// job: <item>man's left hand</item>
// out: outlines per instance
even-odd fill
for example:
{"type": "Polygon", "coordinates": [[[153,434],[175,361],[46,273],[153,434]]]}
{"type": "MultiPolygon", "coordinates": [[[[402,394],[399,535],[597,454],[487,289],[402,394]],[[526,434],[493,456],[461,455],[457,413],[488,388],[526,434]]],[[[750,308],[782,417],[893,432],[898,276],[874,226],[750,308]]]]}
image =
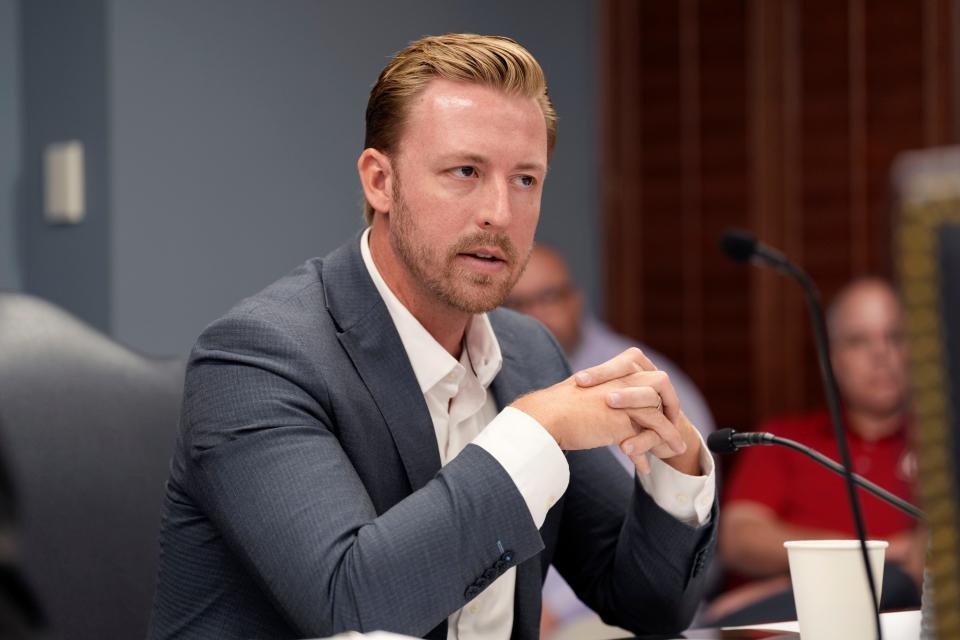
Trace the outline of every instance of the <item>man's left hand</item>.
{"type": "MultiPolygon", "coordinates": [[[[703,475],[700,460],[701,440],[694,427],[680,409],[679,402],[670,384],[670,392],[662,395],[661,407],[652,408],[647,398],[620,393],[608,397],[608,404],[612,407],[637,412],[636,424],[650,421],[650,412],[655,411],[675,425],[687,447],[683,453],[677,454],[653,429],[644,428],[640,433],[621,442],[620,449],[633,461],[639,473],[649,473],[649,464],[646,458],[647,451],[686,475],[703,475]]],[[[590,387],[630,376],[640,371],[657,371],[656,366],[638,348],[631,348],[605,363],[578,372],[574,377],[579,387],[590,387]]]]}

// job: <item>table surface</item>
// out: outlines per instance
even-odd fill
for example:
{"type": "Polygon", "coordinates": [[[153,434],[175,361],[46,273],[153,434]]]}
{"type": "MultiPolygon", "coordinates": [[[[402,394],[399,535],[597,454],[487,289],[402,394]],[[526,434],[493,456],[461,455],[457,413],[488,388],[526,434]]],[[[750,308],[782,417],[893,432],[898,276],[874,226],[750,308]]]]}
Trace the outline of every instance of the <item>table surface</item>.
{"type": "MultiPolygon", "coordinates": [[[[921,621],[921,610],[909,610],[907,611],[889,612],[881,614],[881,623],[884,640],[903,640],[907,639],[914,640],[920,637],[921,621]]],[[[799,632],[797,621],[786,622],[727,629],[723,631],[756,630],[761,630],[787,632],[799,632]]]]}
{"type": "MultiPolygon", "coordinates": [[[[797,621],[784,622],[742,627],[733,627],[718,629],[692,629],[675,639],[666,636],[646,637],[650,640],[716,640],[786,640],[799,638],[797,621]]],[[[919,610],[881,613],[881,621],[884,640],[915,640],[920,637],[921,615],[919,610]]],[[[408,637],[382,632],[376,632],[365,634],[351,632],[333,637],[341,640],[365,638],[369,640],[390,640],[403,639],[408,637]]],[[[601,627],[590,630],[599,634],[589,633],[579,637],[608,638],[612,639],[630,637],[625,631],[612,627],[607,627],[601,623],[601,627]]]]}
{"type": "MultiPolygon", "coordinates": [[[[797,640],[799,636],[799,627],[796,621],[737,627],[694,629],[688,630],[678,637],[666,636],[641,636],[643,640],[797,640]]],[[[921,615],[919,610],[881,613],[884,640],[916,640],[920,637],[921,615]]],[[[634,637],[628,631],[605,625],[598,618],[589,623],[585,621],[579,625],[572,625],[556,634],[556,640],[582,640],[586,638],[597,640],[601,639],[608,640],[628,638],[634,637]]]]}

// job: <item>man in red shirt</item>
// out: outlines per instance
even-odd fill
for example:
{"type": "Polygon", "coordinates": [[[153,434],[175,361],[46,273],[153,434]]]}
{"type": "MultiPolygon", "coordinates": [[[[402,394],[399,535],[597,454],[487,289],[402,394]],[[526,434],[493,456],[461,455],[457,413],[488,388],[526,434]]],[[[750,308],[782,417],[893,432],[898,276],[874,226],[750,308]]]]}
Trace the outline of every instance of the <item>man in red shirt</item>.
{"type": "MultiPolygon", "coordinates": [[[[777,447],[758,447],[742,451],[726,488],[718,551],[726,567],[737,574],[732,581],[736,586],[713,601],[708,614],[716,624],[736,624],[795,617],[784,541],[803,539],[848,539],[856,536],[843,479],[796,452],[777,447]]],[[[831,357],[842,401],[854,471],[907,500],[911,500],[915,463],[907,445],[907,404],[906,350],[901,303],[888,283],[873,277],[853,281],[837,295],[827,315],[831,357]]],[[[862,490],[859,495],[867,532],[872,539],[888,540],[882,608],[919,606],[918,586],[921,581],[926,540],[913,519],[862,490]]],[[[835,459],[840,459],[828,412],[822,411],[805,416],[773,420],[760,429],[807,445],[835,459]]]]}

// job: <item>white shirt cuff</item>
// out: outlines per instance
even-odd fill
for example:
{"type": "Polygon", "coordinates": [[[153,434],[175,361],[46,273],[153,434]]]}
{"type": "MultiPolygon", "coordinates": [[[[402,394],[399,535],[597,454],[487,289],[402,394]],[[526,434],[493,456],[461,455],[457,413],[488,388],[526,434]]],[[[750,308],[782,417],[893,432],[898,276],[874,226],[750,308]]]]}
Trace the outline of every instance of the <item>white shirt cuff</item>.
{"type": "Polygon", "coordinates": [[[508,473],[520,492],[527,505],[533,520],[538,529],[542,526],[547,513],[567,489],[569,482],[569,468],[566,458],[554,439],[533,417],[513,407],[507,407],[495,417],[471,443],[483,448],[495,458],[508,473]]]}
{"type": "Polygon", "coordinates": [[[714,461],[698,431],[698,436],[701,440],[700,463],[704,475],[696,476],[686,475],[655,456],[648,453],[647,456],[652,472],[648,475],[636,473],[641,486],[662,509],[674,517],[688,525],[698,527],[708,524],[716,490],[714,461]]]}

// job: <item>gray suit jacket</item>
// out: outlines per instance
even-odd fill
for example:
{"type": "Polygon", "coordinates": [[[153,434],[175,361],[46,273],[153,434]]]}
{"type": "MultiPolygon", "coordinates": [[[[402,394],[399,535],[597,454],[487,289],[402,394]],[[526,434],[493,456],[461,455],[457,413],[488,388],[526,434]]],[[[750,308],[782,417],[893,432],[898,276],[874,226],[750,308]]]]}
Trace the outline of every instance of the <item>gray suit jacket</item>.
{"type": "MultiPolygon", "coordinates": [[[[688,625],[699,600],[705,566],[714,549],[716,506],[711,526],[693,530],[665,513],[626,475],[606,449],[569,453],[571,484],[538,531],[521,496],[504,469],[483,449],[472,444],[442,469],[429,413],[396,329],[363,264],[357,238],[323,259],[314,259],[243,303],[206,329],[193,349],[187,371],[180,433],[168,484],[161,530],[161,558],[150,638],[285,638],[332,635],[343,630],[384,630],[445,640],[447,618],[510,567],[517,566],[513,638],[538,639],[541,582],[552,561],[580,596],[608,621],[639,632],[676,631],[688,625]]],[[[505,361],[491,388],[501,408],[526,391],[548,386],[568,375],[568,365],[551,335],[535,320],[499,309],[489,315],[505,361]]]]}

